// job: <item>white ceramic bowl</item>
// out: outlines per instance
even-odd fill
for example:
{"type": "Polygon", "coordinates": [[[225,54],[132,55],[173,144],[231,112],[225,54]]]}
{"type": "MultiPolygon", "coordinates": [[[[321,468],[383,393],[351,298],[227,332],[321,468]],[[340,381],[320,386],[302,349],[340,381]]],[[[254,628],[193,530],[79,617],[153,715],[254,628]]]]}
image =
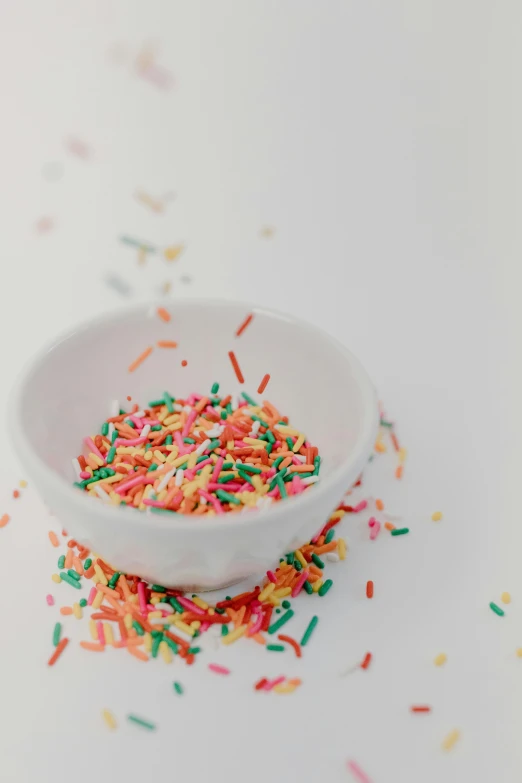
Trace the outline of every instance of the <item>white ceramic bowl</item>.
{"type": "Polygon", "coordinates": [[[12,394],[10,425],[13,444],[28,474],[49,507],[71,535],[120,571],[137,574],[157,584],[203,590],[222,587],[273,568],[281,555],[307,542],[315,535],[362,470],[372,450],[378,423],[378,409],[375,391],[364,369],[349,351],[321,330],[287,315],[242,303],[213,300],[162,301],[173,317],[167,324],[154,315],[157,305],[140,306],[99,317],[65,334],[37,355],[24,372],[12,394]],[[111,400],[117,399],[125,406],[127,394],[141,406],[167,391],[181,398],[193,392],[208,393],[213,382],[218,380],[222,394],[246,391],[253,395],[266,372],[272,377],[262,398],[269,400],[318,447],[322,458],[321,481],[303,493],[262,509],[203,519],[179,515],[168,517],[105,504],[73,487],[72,458],[82,452],[82,438],[97,431],[110,413],[111,400]],[[178,349],[156,349],[134,373],[128,373],[128,365],[147,347],[162,339],[176,340],[178,349]],[[246,382],[240,387],[227,355],[234,349],[246,382]],[[239,339],[234,333],[249,311],[255,316],[239,339]]]}

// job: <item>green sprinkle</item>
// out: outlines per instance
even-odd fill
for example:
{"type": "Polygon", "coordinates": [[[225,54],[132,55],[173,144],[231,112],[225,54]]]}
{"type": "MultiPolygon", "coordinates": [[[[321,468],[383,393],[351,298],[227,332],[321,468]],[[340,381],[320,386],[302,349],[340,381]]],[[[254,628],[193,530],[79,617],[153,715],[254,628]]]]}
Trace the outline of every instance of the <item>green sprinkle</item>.
{"type": "Polygon", "coordinates": [[[58,559],[57,567],[60,569],[63,569],[64,567],[65,559],[65,555],[61,555],[58,559]]]}
{"type": "Polygon", "coordinates": [[[117,447],[113,446],[109,449],[106,460],[108,464],[112,463],[115,457],[116,453],[116,448],[117,447]]]}
{"type": "Polygon", "coordinates": [[[285,440],[290,451],[293,451],[294,442],[291,437],[287,437],[285,440]]]}
{"type": "Polygon", "coordinates": [[[293,565],[293,566],[297,571],[301,571],[302,569],[302,565],[300,561],[296,559],[295,558],[293,565]]]}
{"type": "Polygon", "coordinates": [[[226,483],[235,479],[235,475],[232,473],[225,475],[220,475],[220,476],[217,481],[217,483],[222,483],[222,484],[226,483]]]}
{"type": "Polygon", "coordinates": [[[224,471],[232,469],[234,467],[234,463],[232,462],[225,462],[222,467],[222,471],[223,469],[224,471]]]}
{"type": "Polygon", "coordinates": [[[306,645],[310,638],[318,622],[318,616],[313,616],[304,633],[300,643],[301,647],[306,645]]]}
{"type": "Polygon", "coordinates": [[[220,416],[221,420],[226,420],[228,416],[228,414],[226,410],[222,410],[220,416]]]}
{"type": "Polygon", "coordinates": [[[221,442],[220,439],[213,439],[207,448],[208,451],[212,451],[217,448],[221,446],[221,442]]]}
{"type": "Polygon", "coordinates": [[[178,682],[174,682],[173,685],[174,689],[178,695],[183,695],[183,689],[182,685],[178,682]]]}
{"type": "Polygon", "coordinates": [[[122,573],[116,571],[113,575],[109,581],[108,586],[113,589],[116,585],[121,574],[122,573]]]}
{"type": "Polygon", "coordinates": [[[250,464],[245,463],[241,465],[241,470],[251,472],[249,473],[257,474],[261,474],[262,470],[259,468],[250,464]]]}
{"type": "Polygon", "coordinates": [[[85,561],[83,566],[85,570],[89,569],[90,568],[92,564],[92,560],[91,558],[87,558],[85,561]]]}
{"type": "Polygon", "coordinates": [[[151,429],[150,431],[160,431],[162,428],[162,426],[160,425],[154,425],[151,429]]]}
{"type": "Polygon", "coordinates": [[[226,410],[228,415],[232,415],[233,413],[232,407],[230,402],[225,406],[225,410],[226,410]]]}
{"type": "Polygon", "coordinates": [[[259,421],[260,424],[267,429],[269,429],[269,424],[260,418],[260,417],[253,414],[251,416],[252,420],[257,421],[259,421]]]}
{"type": "Polygon", "coordinates": [[[212,383],[211,392],[213,394],[217,394],[219,390],[219,383],[217,382],[212,383]]]}
{"type": "Polygon", "coordinates": [[[287,468],[284,468],[281,470],[274,476],[269,485],[269,491],[272,491],[275,487],[276,486],[278,477],[283,478],[287,471],[287,468]]]}
{"type": "Polygon", "coordinates": [[[489,606],[493,612],[497,614],[499,616],[504,616],[505,614],[504,610],[492,601],[489,605],[489,606]]]}
{"type": "Polygon", "coordinates": [[[59,575],[60,575],[61,579],[77,589],[81,589],[81,584],[76,579],[71,577],[67,572],[61,571],[59,575]]]}
{"type": "Polygon", "coordinates": [[[273,634],[294,616],[294,610],[288,609],[279,619],[268,628],[268,633],[273,634]]]}
{"type": "Polygon", "coordinates": [[[87,486],[91,483],[97,480],[98,476],[98,471],[95,471],[91,477],[89,478],[84,480],[78,484],[76,484],[82,488],[84,488],[87,486]]]}
{"type": "Polygon", "coordinates": [[[185,610],[175,597],[171,596],[169,600],[170,603],[173,607],[178,613],[182,614],[185,610]]]}
{"type": "Polygon", "coordinates": [[[156,729],[156,725],[143,719],[133,715],[129,714],[127,717],[128,720],[142,727],[152,731],[156,729]]]}
{"type": "Polygon", "coordinates": [[[410,533],[409,532],[409,528],[398,528],[400,529],[395,529],[391,531],[391,535],[394,536],[398,536],[406,534],[410,533]]]}
{"type": "Polygon", "coordinates": [[[191,444],[195,444],[196,440],[188,437],[187,437],[183,439],[183,442],[186,443],[191,444]]]}
{"type": "Polygon", "coordinates": [[[101,427],[101,432],[102,436],[107,436],[108,432],[109,426],[108,422],[104,422],[101,427]]]}
{"type": "MultiPolygon", "coordinates": [[[[300,473],[298,474],[301,479],[303,479],[311,476],[314,475],[314,474],[310,472],[306,472],[304,473],[300,473]]],[[[293,475],[295,475],[294,473],[293,475]]]]}
{"type": "Polygon", "coordinates": [[[270,645],[266,645],[266,650],[271,651],[278,652],[282,652],[286,649],[283,645],[277,644],[268,644],[270,645]]]}
{"type": "Polygon", "coordinates": [[[126,415],[126,411],[124,409],[120,408],[119,413],[119,415],[126,415]]]}
{"type": "Polygon", "coordinates": [[[318,591],[319,596],[323,596],[328,592],[332,585],[333,584],[333,580],[329,579],[327,579],[318,591]]]}
{"type": "MultiPolygon", "coordinates": [[[[197,464],[204,461],[208,459],[208,455],[202,455],[197,458],[196,463],[197,464]]],[[[211,446],[207,447],[210,448],[210,447],[211,446]]]]}
{"type": "Polygon", "coordinates": [[[243,467],[242,465],[237,468],[239,476],[248,483],[255,487],[254,483],[250,475],[242,471],[241,468],[243,467]]]}
{"type": "Polygon", "coordinates": [[[166,592],[166,588],[163,586],[156,584],[152,584],[150,590],[156,592],[164,593],[166,592]]]}
{"type": "Polygon", "coordinates": [[[306,582],[305,580],[303,587],[307,593],[307,594],[311,595],[313,592],[313,587],[311,583],[307,580],[306,582]]]}
{"type": "Polygon", "coordinates": [[[128,419],[130,420],[125,420],[124,424],[125,423],[132,428],[135,429],[136,427],[135,423],[132,420],[128,419]]]}
{"type": "Polygon", "coordinates": [[[169,413],[174,413],[173,401],[170,395],[166,390],[164,393],[164,400],[167,407],[169,413]]]}
{"type": "Polygon", "coordinates": [[[289,601],[285,599],[285,600],[282,601],[282,607],[285,609],[289,609],[291,605],[289,601]]]}
{"type": "Polygon", "coordinates": [[[148,403],[148,407],[150,408],[159,407],[163,406],[165,403],[164,399],[159,399],[161,400],[155,400],[148,403]]]}
{"type": "Polygon", "coordinates": [[[277,470],[281,462],[283,461],[284,457],[281,456],[276,458],[272,466],[273,468],[277,470]]]}
{"type": "Polygon", "coordinates": [[[222,624],[221,629],[221,636],[227,636],[229,632],[228,626],[224,624],[222,624]]]}
{"type": "Polygon", "coordinates": [[[87,604],[88,603],[86,599],[85,598],[81,598],[79,602],[80,607],[84,608],[87,604]]]}
{"type": "Polygon", "coordinates": [[[179,649],[178,645],[171,639],[167,636],[166,637],[165,635],[164,640],[171,649],[175,655],[177,653],[179,649]]]}
{"type": "Polygon", "coordinates": [[[393,427],[393,423],[391,422],[386,421],[382,419],[380,421],[380,425],[386,427],[390,428],[393,427]]]}
{"type": "Polygon", "coordinates": [[[223,490],[216,490],[216,495],[219,499],[232,504],[237,505],[241,505],[241,501],[233,495],[223,490]]]}
{"type": "Polygon", "coordinates": [[[319,475],[320,468],[321,462],[321,458],[319,455],[314,458],[314,470],[312,475],[319,475]]]}
{"type": "Polygon", "coordinates": [[[331,542],[335,535],[335,531],[332,527],[326,534],[324,543],[327,544],[331,542]]]}
{"type": "Polygon", "coordinates": [[[202,648],[198,647],[189,647],[187,651],[188,654],[196,654],[200,652],[202,648]]]}
{"type": "Polygon", "coordinates": [[[119,431],[115,430],[114,431],[111,438],[111,443],[113,446],[115,442],[118,437],[118,432],[119,431]]]}
{"type": "Polygon", "coordinates": [[[152,658],[156,658],[158,653],[160,644],[162,640],[163,634],[164,633],[159,632],[153,639],[151,651],[152,658]]]}
{"type": "Polygon", "coordinates": [[[215,612],[219,614],[223,614],[225,613],[225,609],[220,607],[216,607],[215,610],[215,612]]]}
{"type": "Polygon", "coordinates": [[[285,484],[279,474],[276,478],[276,482],[280,492],[282,498],[287,498],[288,494],[284,485],[285,484]]]}
{"type": "Polygon", "coordinates": [[[156,639],[159,635],[161,638],[162,633],[163,632],[157,629],[154,629],[150,631],[152,638],[156,639]]]}
{"type": "Polygon", "coordinates": [[[80,576],[76,571],[72,569],[68,569],[67,573],[68,573],[69,576],[78,581],[80,580],[80,576]]]}
{"type": "Polygon", "coordinates": [[[147,468],[147,473],[149,472],[153,472],[159,468],[157,467],[159,467],[157,463],[152,463],[148,469],[147,468]]]}
{"type": "Polygon", "coordinates": [[[60,622],[56,622],[56,623],[53,630],[53,635],[52,640],[53,646],[57,646],[60,640],[62,626],[60,622]]]}
{"type": "Polygon", "coordinates": [[[286,561],[288,565],[292,565],[294,562],[295,557],[294,552],[289,552],[291,553],[286,554],[286,561]]]}
{"type": "Polygon", "coordinates": [[[321,569],[324,569],[324,563],[319,556],[315,553],[313,553],[311,557],[312,557],[312,560],[317,567],[321,569]]]}
{"type": "Polygon", "coordinates": [[[276,614],[280,614],[281,610],[280,608],[276,608],[275,611],[276,614]]]}
{"type": "Polygon", "coordinates": [[[250,404],[250,405],[257,406],[257,402],[245,392],[242,392],[241,395],[246,401],[246,402],[250,404]]]}
{"type": "Polygon", "coordinates": [[[173,443],[173,436],[169,434],[169,435],[166,436],[165,441],[165,445],[172,445],[173,443]]]}
{"type": "Polygon", "coordinates": [[[267,430],[267,431],[265,434],[267,439],[270,443],[271,447],[272,446],[274,445],[276,440],[271,430],[267,430]]]}

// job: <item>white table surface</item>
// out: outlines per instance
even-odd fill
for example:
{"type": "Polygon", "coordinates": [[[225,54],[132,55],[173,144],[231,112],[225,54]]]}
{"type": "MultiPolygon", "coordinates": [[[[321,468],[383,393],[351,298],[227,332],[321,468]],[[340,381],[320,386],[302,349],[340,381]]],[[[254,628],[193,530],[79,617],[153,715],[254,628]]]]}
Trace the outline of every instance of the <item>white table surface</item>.
{"type": "MultiPolygon", "coordinates": [[[[52,521],[30,486],[14,501],[11,492],[24,475],[2,434],[0,511],[12,520],[0,533],[0,699],[0,778],[11,783],[71,779],[80,782],[104,779],[229,781],[351,781],[345,762],[354,758],[375,783],[521,780],[515,744],[521,726],[522,662],[514,652],[522,645],[519,484],[520,380],[514,369],[518,290],[514,274],[519,162],[514,154],[521,119],[512,98],[518,10],[510,3],[501,12],[477,2],[312,2],[19,2],[2,6],[0,30],[2,262],[0,266],[2,357],[0,400],[5,412],[11,379],[31,352],[61,329],[107,309],[151,298],[166,280],[172,281],[171,299],[196,295],[244,298],[307,317],[344,341],[366,365],[410,455],[402,482],[393,479],[394,457],[382,456],[368,473],[363,493],[381,497],[411,528],[410,536],[369,541],[365,515],[342,521],[351,548],[346,563],[330,566],[335,588],[319,605],[320,625],[301,662],[245,643],[203,654],[195,666],[138,663],[121,650],[89,655],[76,642],[88,636],[87,624],[64,618],[73,642],[54,669],[47,669],[52,630],[65,589],[49,580],[57,557],[46,536],[52,521]],[[158,43],[157,62],[176,78],[168,91],[138,77],[132,63],[147,43],[158,43]],[[135,251],[117,240],[124,233],[161,246],[183,242],[187,251],[170,265],[157,256],[138,267],[135,251]],[[303,678],[303,686],[289,697],[254,693],[252,685],[261,676],[281,673],[303,678]],[[156,215],[133,198],[139,187],[154,196],[176,193],[163,214],[156,215]],[[487,606],[506,589],[514,596],[504,618],[497,618],[487,606]],[[128,300],[103,283],[109,272],[125,279],[134,291],[128,300]],[[159,727],[152,735],[125,722],[128,711],[152,719],[159,727]],[[63,144],[74,135],[93,151],[88,161],[73,156],[63,144]],[[372,651],[372,667],[341,679],[338,673],[372,651]],[[115,712],[119,731],[110,734],[100,718],[103,706],[115,712]],[[441,751],[441,740],[456,727],[462,737],[449,754],[441,751]],[[211,659],[231,667],[231,677],[218,677],[205,668],[211,659]],[[411,716],[412,703],[431,704],[430,716],[411,716]],[[51,231],[39,235],[34,227],[43,216],[54,220],[51,231]],[[60,180],[47,180],[49,163],[59,163],[60,180]],[[187,688],[182,699],[171,691],[174,678],[187,688]],[[365,582],[375,581],[375,598],[365,599],[365,582]],[[439,651],[449,656],[443,668],[432,665],[439,651]],[[259,236],[266,224],[276,229],[272,239],[259,236]],[[48,591],[58,599],[53,609],[44,602],[48,591]],[[445,517],[435,524],[430,514],[440,508],[445,517]]],[[[291,630],[299,637],[315,606],[302,598],[291,630]]]]}

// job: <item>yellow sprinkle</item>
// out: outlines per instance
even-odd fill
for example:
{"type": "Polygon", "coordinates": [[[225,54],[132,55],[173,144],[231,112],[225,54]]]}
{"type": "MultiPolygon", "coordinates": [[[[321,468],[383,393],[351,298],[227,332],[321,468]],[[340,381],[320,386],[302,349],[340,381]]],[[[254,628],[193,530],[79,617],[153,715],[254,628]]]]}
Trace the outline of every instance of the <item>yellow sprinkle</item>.
{"type": "Polygon", "coordinates": [[[337,542],[337,548],[340,560],[344,560],[346,557],[346,553],[347,549],[345,540],[343,538],[339,538],[337,542]]]}
{"type": "Polygon", "coordinates": [[[26,488],[27,486],[27,481],[25,480],[20,480],[19,484],[20,488],[26,488]]]}
{"type": "Polygon", "coordinates": [[[331,520],[340,519],[344,516],[346,512],[343,510],[336,510],[335,512],[331,514],[330,519],[331,520]]]}
{"type": "Polygon", "coordinates": [[[184,497],[188,497],[196,492],[199,487],[199,481],[196,479],[185,484],[181,487],[184,497]]]}
{"type": "Polygon", "coordinates": [[[89,624],[89,629],[91,637],[92,640],[97,641],[98,641],[98,635],[96,625],[94,621],[90,619],[89,624]]]}
{"type": "Polygon", "coordinates": [[[521,657],[522,659],[522,646],[521,648],[517,648],[516,653],[517,657],[521,657]]]}
{"type": "Polygon", "coordinates": [[[111,504],[115,505],[119,505],[122,501],[122,497],[117,493],[115,491],[111,491],[109,495],[111,502],[111,504]]]}
{"type": "Polygon", "coordinates": [[[53,582],[58,583],[59,583],[62,581],[60,575],[56,573],[54,575],[53,573],[51,579],[52,577],[53,582]]]}
{"type": "Polygon", "coordinates": [[[243,439],[245,443],[256,446],[261,447],[266,449],[268,445],[268,441],[261,441],[261,440],[249,437],[244,437],[243,439]]]}
{"type": "Polygon", "coordinates": [[[447,660],[447,657],[445,653],[440,653],[435,657],[434,662],[435,666],[441,666],[445,664],[447,660]]]}
{"type": "Polygon", "coordinates": [[[199,456],[195,453],[197,452],[193,452],[189,455],[187,463],[187,467],[189,470],[195,467],[198,457],[199,456]]]}
{"type": "Polygon", "coordinates": [[[148,461],[152,461],[153,455],[151,450],[149,450],[144,453],[143,458],[148,461]]]}
{"type": "Polygon", "coordinates": [[[167,643],[162,639],[159,646],[159,650],[165,663],[172,663],[173,657],[172,652],[167,643]]]}
{"type": "Polygon", "coordinates": [[[136,594],[131,594],[131,595],[127,600],[128,603],[133,603],[137,604],[139,601],[139,596],[136,594]]]}
{"type": "Polygon", "coordinates": [[[109,729],[114,730],[118,727],[115,719],[112,713],[106,709],[102,709],[102,716],[105,722],[109,729]]]}
{"type": "Polygon", "coordinates": [[[274,591],[273,595],[276,597],[281,598],[291,594],[292,590],[292,588],[288,587],[283,587],[285,588],[280,588],[274,591]]]}
{"type": "Polygon", "coordinates": [[[123,619],[125,627],[126,627],[128,631],[132,626],[133,622],[133,618],[131,613],[126,613],[123,619]]]}
{"type": "Polygon", "coordinates": [[[275,607],[279,606],[281,603],[280,598],[275,596],[273,593],[269,595],[267,601],[275,607]]]}
{"type": "Polygon", "coordinates": [[[374,449],[379,453],[385,453],[386,451],[386,447],[384,443],[382,441],[378,440],[375,444],[374,449]]]}
{"type": "Polygon", "coordinates": [[[209,609],[209,605],[202,599],[197,596],[191,599],[193,603],[194,603],[199,607],[204,610],[208,610],[209,609]]]}
{"type": "Polygon", "coordinates": [[[143,637],[145,651],[147,652],[151,652],[152,648],[152,637],[150,633],[151,632],[146,632],[143,637]]]}
{"type": "Polygon", "coordinates": [[[302,434],[299,431],[287,425],[278,424],[276,428],[280,431],[286,435],[289,435],[298,437],[302,434]]]}
{"type": "Polygon", "coordinates": [[[292,451],[296,454],[303,445],[305,440],[305,435],[301,434],[294,445],[292,451]]]}
{"type": "Polygon", "coordinates": [[[175,245],[165,248],[164,253],[165,259],[168,261],[173,261],[184,251],[184,247],[181,243],[180,245],[175,245]]]}
{"type": "Polygon", "coordinates": [[[172,614],[164,617],[163,620],[166,624],[172,624],[177,619],[178,615],[174,614],[172,614]]]}
{"type": "Polygon", "coordinates": [[[222,644],[228,645],[234,642],[242,636],[243,636],[247,629],[247,624],[243,624],[233,631],[226,636],[222,638],[222,644]]]}
{"type": "Polygon", "coordinates": [[[442,518],[442,512],[438,511],[433,513],[431,518],[433,522],[434,521],[440,521],[442,518]]]}
{"type": "Polygon", "coordinates": [[[316,594],[323,584],[323,580],[319,579],[317,581],[313,583],[312,588],[313,592],[315,592],[316,592],[316,594]]]}
{"type": "Polygon", "coordinates": [[[282,694],[291,693],[296,690],[297,686],[293,684],[287,684],[281,683],[272,688],[273,691],[282,694]]]}
{"type": "Polygon", "coordinates": [[[107,622],[103,622],[103,629],[106,642],[106,644],[111,645],[115,644],[114,643],[114,638],[112,626],[107,622]]]}
{"type": "Polygon", "coordinates": [[[92,607],[95,609],[99,609],[102,603],[104,598],[104,594],[100,591],[98,591],[92,603],[92,607]]]}
{"type": "Polygon", "coordinates": [[[155,618],[162,618],[162,613],[159,609],[158,611],[153,611],[149,612],[147,620],[148,619],[149,620],[155,618]]]}
{"type": "Polygon", "coordinates": [[[210,607],[208,610],[208,614],[210,615],[214,615],[215,613],[215,612],[214,608],[210,607]]]}
{"type": "Polygon", "coordinates": [[[294,554],[297,558],[302,566],[305,570],[308,566],[308,564],[301,551],[300,550],[296,550],[294,554]]]}
{"type": "Polygon", "coordinates": [[[176,620],[174,624],[178,628],[186,633],[192,637],[193,635],[194,637],[195,630],[190,626],[184,622],[180,620],[176,620]]]}
{"type": "Polygon", "coordinates": [[[161,599],[156,596],[152,596],[154,597],[151,597],[150,602],[152,605],[155,605],[161,601],[161,599]]]}
{"type": "Polygon", "coordinates": [[[275,584],[271,582],[268,582],[259,595],[258,598],[259,601],[262,602],[266,600],[270,594],[274,592],[275,588],[275,584]]]}
{"type": "Polygon", "coordinates": [[[511,596],[509,592],[503,592],[501,595],[501,599],[504,604],[509,604],[511,601],[511,596]]]}
{"type": "Polygon", "coordinates": [[[154,452],[154,456],[160,463],[164,463],[166,459],[162,452],[158,451],[160,450],[155,450],[154,452]]]}
{"type": "Polygon", "coordinates": [[[82,619],[83,615],[82,608],[79,604],[79,603],[75,602],[73,605],[73,613],[76,619],[82,619]]]}
{"type": "Polygon", "coordinates": [[[445,750],[450,750],[460,738],[460,730],[454,729],[446,736],[442,743],[442,748],[445,750]]]}
{"type": "Polygon", "coordinates": [[[94,566],[94,570],[99,579],[99,580],[102,584],[106,586],[108,583],[108,581],[103,571],[100,566],[96,563],[94,566]]]}
{"type": "Polygon", "coordinates": [[[201,621],[197,620],[195,620],[190,623],[191,627],[197,630],[201,627],[201,621]]]}
{"type": "Polygon", "coordinates": [[[180,416],[180,414],[178,413],[174,413],[164,419],[162,423],[166,426],[167,426],[174,423],[179,420],[180,416]]]}
{"type": "Polygon", "coordinates": [[[400,463],[402,464],[406,461],[407,455],[407,451],[405,448],[401,447],[399,450],[398,454],[400,463]]]}
{"type": "Polygon", "coordinates": [[[92,453],[89,453],[88,459],[90,459],[95,462],[97,466],[101,467],[104,465],[104,461],[99,457],[95,454],[91,452],[92,453]]]}

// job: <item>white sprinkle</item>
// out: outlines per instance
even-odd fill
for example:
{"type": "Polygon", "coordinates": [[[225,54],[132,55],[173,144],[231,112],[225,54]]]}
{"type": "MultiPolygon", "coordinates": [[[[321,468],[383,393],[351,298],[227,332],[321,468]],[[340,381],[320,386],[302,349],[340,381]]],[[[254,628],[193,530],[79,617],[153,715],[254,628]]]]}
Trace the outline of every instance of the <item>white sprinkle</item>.
{"type": "Polygon", "coordinates": [[[180,468],[177,472],[176,475],[175,482],[175,486],[180,487],[182,484],[184,476],[184,470],[180,468]]]}
{"type": "Polygon", "coordinates": [[[115,430],[116,431],[113,423],[111,421],[109,424],[108,434],[108,438],[112,445],[112,438],[114,434],[115,430]]]}
{"type": "Polygon", "coordinates": [[[76,477],[78,481],[81,481],[80,473],[81,471],[81,467],[77,458],[73,458],[72,461],[73,468],[75,472],[76,477]]]}
{"type": "Polygon", "coordinates": [[[107,502],[110,502],[110,498],[103,488],[97,485],[96,484],[93,488],[94,490],[98,495],[101,499],[107,502]]]}
{"type": "Polygon", "coordinates": [[[111,404],[111,410],[110,417],[114,417],[119,415],[120,408],[119,401],[117,400],[113,400],[111,404]]]}
{"type": "Polygon", "coordinates": [[[141,410],[131,414],[137,418],[142,418],[145,416],[145,412],[142,410],[141,410]]]}
{"type": "Polygon", "coordinates": [[[185,413],[189,413],[192,411],[192,407],[189,405],[185,405],[182,407],[182,411],[187,412],[185,413]]]}
{"type": "Polygon", "coordinates": [[[130,286],[121,278],[115,275],[110,275],[105,278],[105,283],[111,287],[119,293],[125,296],[128,296],[132,290],[130,286]]]}
{"type": "Polygon", "coordinates": [[[207,449],[210,444],[210,439],[207,439],[196,448],[195,453],[199,456],[201,456],[206,449],[207,449]]]}
{"type": "Polygon", "coordinates": [[[233,394],[231,397],[231,407],[233,411],[237,410],[238,406],[238,396],[237,394],[233,394]]]}
{"type": "Polygon", "coordinates": [[[294,457],[300,462],[304,464],[306,461],[306,457],[302,455],[298,454],[294,454],[294,457]]]}
{"type": "Polygon", "coordinates": [[[302,479],[301,478],[302,483],[306,485],[310,485],[316,483],[320,480],[320,477],[316,475],[311,475],[313,476],[306,477],[302,479]]]}
{"type": "Polygon", "coordinates": [[[330,552],[326,554],[326,559],[330,562],[339,562],[340,559],[338,554],[335,552],[330,552]]]}
{"type": "Polygon", "coordinates": [[[150,424],[146,424],[142,429],[140,433],[140,437],[147,437],[150,431],[151,427],[151,425],[150,424]]]}
{"type": "Polygon", "coordinates": [[[175,412],[182,412],[183,410],[183,406],[177,403],[173,403],[173,405],[175,412]]]}
{"type": "Polygon", "coordinates": [[[200,499],[199,501],[200,505],[206,505],[207,503],[207,498],[201,495],[200,494],[200,499]]]}
{"type": "Polygon", "coordinates": [[[169,480],[173,477],[176,472],[176,468],[174,466],[174,468],[165,474],[162,478],[157,488],[157,493],[159,493],[164,489],[165,489],[167,485],[169,480]]]}
{"type": "Polygon", "coordinates": [[[250,437],[255,437],[257,434],[261,425],[259,421],[258,420],[254,421],[254,422],[250,432],[250,437]]]}

